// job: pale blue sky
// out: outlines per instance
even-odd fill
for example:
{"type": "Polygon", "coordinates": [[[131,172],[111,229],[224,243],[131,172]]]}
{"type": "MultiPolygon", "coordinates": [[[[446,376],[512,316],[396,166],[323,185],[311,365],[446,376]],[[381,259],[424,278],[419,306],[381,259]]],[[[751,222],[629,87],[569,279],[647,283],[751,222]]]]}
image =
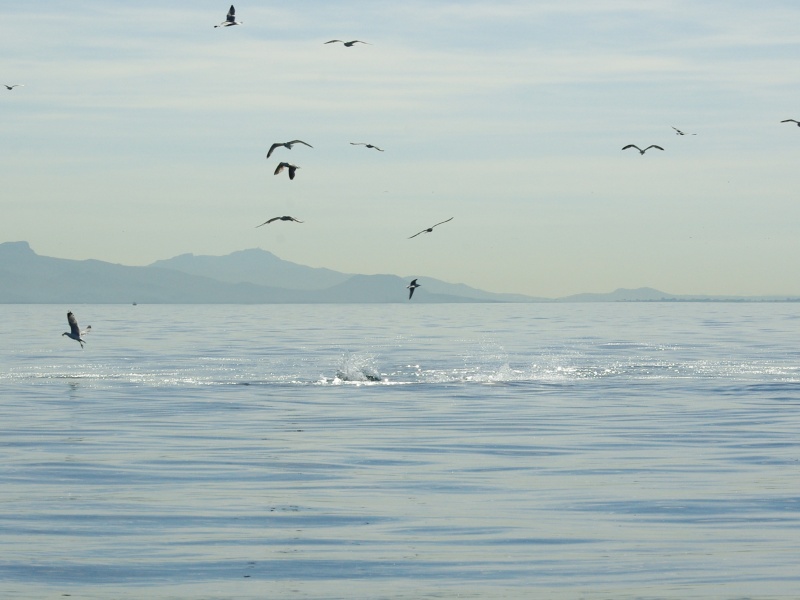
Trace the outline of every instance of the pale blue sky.
{"type": "Polygon", "coordinates": [[[218,255],[258,246],[290,261],[347,272],[429,276],[491,290],[550,297],[649,285],[672,293],[800,294],[800,183],[800,128],[779,121],[800,116],[800,6],[795,2],[573,0],[474,2],[235,2],[241,27],[213,29],[227,13],[228,2],[144,2],[122,7],[106,2],[0,2],[0,82],[26,84],[9,92],[0,87],[1,241],[28,240],[38,254],[140,265],[187,252],[218,255]],[[280,150],[265,160],[270,143],[299,138],[315,146],[280,150]],[[294,181],[271,173],[282,159],[301,166],[294,181]],[[269,217],[285,214],[307,221],[254,228],[269,217]],[[620,151],[627,144],[662,144],[665,152],[620,151]],[[455,220],[410,241],[407,236],[452,216],[455,220]],[[366,40],[373,45],[322,44],[332,38],[366,40]],[[385,149],[384,154],[350,145],[351,141],[371,142],[385,149]],[[675,136],[673,125],[697,136],[675,136]]]}

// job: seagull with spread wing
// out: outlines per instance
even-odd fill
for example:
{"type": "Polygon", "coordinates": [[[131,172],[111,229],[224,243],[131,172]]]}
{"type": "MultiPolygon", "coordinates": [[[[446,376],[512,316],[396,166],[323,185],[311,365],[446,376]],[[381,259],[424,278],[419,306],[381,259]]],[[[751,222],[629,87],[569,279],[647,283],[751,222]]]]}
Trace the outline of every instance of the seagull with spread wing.
{"type": "Polygon", "coordinates": [[[653,148],[663,151],[664,149],[661,147],[657,145],[651,145],[643,149],[641,149],[637,146],[633,144],[630,144],[625,146],[621,149],[624,150],[630,148],[634,148],[639,151],[641,155],[644,155],[645,153],[648,149],[653,148]]]}
{"type": "Polygon", "coordinates": [[[346,47],[353,47],[355,43],[360,43],[370,45],[369,43],[363,41],[357,40],[348,41],[346,42],[342,40],[335,39],[324,43],[324,44],[328,44],[337,42],[342,43],[346,47]]]}
{"type": "Polygon", "coordinates": [[[221,27],[226,27],[244,24],[240,21],[236,21],[235,16],[235,9],[233,5],[231,5],[226,17],[226,20],[219,24],[214,26],[214,28],[221,27]]]}
{"type": "Polygon", "coordinates": [[[279,147],[284,147],[291,150],[293,145],[298,143],[303,144],[311,148],[314,148],[311,145],[301,140],[294,140],[282,143],[278,142],[272,144],[265,158],[270,158],[274,150],[279,147]]]}
{"type": "Polygon", "coordinates": [[[9,85],[7,84],[3,84],[6,88],[8,91],[12,90],[16,87],[24,87],[24,84],[13,84],[9,85]]]}
{"type": "Polygon", "coordinates": [[[281,162],[276,168],[273,175],[277,175],[282,172],[284,168],[288,169],[288,173],[290,180],[294,180],[296,170],[300,168],[300,167],[291,164],[287,162],[281,162]]]}
{"type": "Polygon", "coordinates": [[[256,226],[256,228],[260,227],[264,225],[269,224],[275,221],[292,221],[300,223],[304,223],[303,222],[291,216],[280,216],[269,219],[260,225],[256,226]]]}
{"type": "Polygon", "coordinates": [[[409,291],[409,301],[411,298],[416,288],[421,286],[422,285],[417,283],[417,279],[415,279],[411,281],[411,283],[407,286],[406,286],[409,291]]]}
{"type": "Polygon", "coordinates": [[[444,223],[451,221],[454,217],[452,217],[444,221],[438,223],[413,235],[407,239],[411,239],[423,233],[428,233],[432,232],[435,227],[444,223]]]}
{"type": "Polygon", "coordinates": [[[87,326],[86,330],[82,331],[80,329],[76,318],[72,312],[68,312],[67,315],[68,321],[70,328],[70,332],[64,332],[62,335],[79,342],[82,349],[85,341],[81,336],[88,334],[91,330],[91,326],[87,326]]]}
{"type": "Polygon", "coordinates": [[[362,142],[356,143],[350,142],[351,145],[362,145],[370,149],[375,149],[379,151],[383,152],[384,150],[374,145],[367,143],[360,143],[362,142]]]}

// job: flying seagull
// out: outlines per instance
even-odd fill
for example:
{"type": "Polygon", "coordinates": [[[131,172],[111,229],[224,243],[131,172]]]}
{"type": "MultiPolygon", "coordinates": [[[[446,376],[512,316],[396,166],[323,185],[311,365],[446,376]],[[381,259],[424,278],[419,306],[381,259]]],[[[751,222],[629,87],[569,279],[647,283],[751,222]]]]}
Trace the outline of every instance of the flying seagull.
{"type": "Polygon", "coordinates": [[[274,171],[274,175],[278,175],[285,168],[287,167],[290,180],[294,179],[296,170],[301,167],[299,167],[286,162],[281,162],[274,171]]]}
{"type": "Polygon", "coordinates": [[[303,222],[291,216],[281,216],[272,218],[265,222],[260,225],[256,226],[256,228],[260,227],[278,220],[285,221],[292,221],[300,223],[304,223],[303,222]]]}
{"type": "Polygon", "coordinates": [[[365,148],[375,149],[382,152],[385,151],[373,145],[368,143],[354,143],[352,142],[349,144],[354,145],[363,145],[367,147],[365,148]]]}
{"type": "Polygon", "coordinates": [[[82,349],[85,341],[81,336],[90,332],[92,326],[88,326],[86,330],[82,331],[80,329],[77,320],[71,311],[67,313],[68,322],[70,326],[70,331],[62,333],[62,336],[67,336],[72,339],[79,342],[82,349]]]}
{"type": "Polygon", "coordinates": [[[9,90],[9,91],[16,87],[24,87],[24,84],[14,84],[10,85],[6,84],[2,84],[7,88],[5,89],[9,90]]]}
{"type": "Polygon", "coordinates": [[[451,217],[451,218],[436,224],[413,235],[407,239],[411,239],[423,233],[428,233],[432,232],[435,227],[444,223],[451,221],[454,217],[451,217]]]}
{"type": "Polygon", "coordinates": [[[694,133],[688,134],[681,130],[673,126],[671,128],[675,130],[677,135],[681,136],[688,135],[696,135],[696,133],[694,133]]]}
{"type": "Polygon", "coordinates": [[[336,42],[343,43],[345,47],[352,47],[354,44],[359,43],[370,45],[369,43],[362,41],[358,40],[354,40],[346,42],[342,40],[334,39],[324,43],[328,44],[336,42]]]}
{"type": "Polygon", "coordinates": [[[303,144],[311,148],[314,148],[311,145],[301,140],[294,140],[292,141],[283,143],[277,142],[272,144],[270,148],[266,157],[269,158],[275,149],[282,146],[292,150],[292,146],[297,143],[303,144]]]}
{"type": "Polygon", "coordinates": [[[417,283],[417,279],[415,279],[411,281],[411,282],[407,287],[408,290],[409,288],[409,301],[413,295],[414,291],[416,288],[421,286],[422,285],[417,283]]]}
{"type": "Polygon", "coordinates": [[[226,20],[219,24],[214,26],[214,28],[221,27],[227,27],[236,25],[240,25],[243,23],[235,20],[235,9],[232,4],[226,16],[226,20]]]}
{"type": "Polygon", "coordinates": [[[651,148],[655,148],[659,150],[664,150],[663,148],[657,145],[651,145],[645,148],[646,149],[641,149],[637,146],[632,144],[630,144],[625,146],[621,149],[624,150],[630,148],[634,148],[639,151],[641,155],[644,155],[647,150],[651,148]]]}
{"type": "MultiPolygon", "coordinates": [[[[800,126],[800,121],[798,121],[794,119],[785,119],[787,120],[782,120],[781,123],[791,122],[796,123],[799,128],[800,126]]],[[[7,85],[6,87],[8,87],[7,85]]]]}

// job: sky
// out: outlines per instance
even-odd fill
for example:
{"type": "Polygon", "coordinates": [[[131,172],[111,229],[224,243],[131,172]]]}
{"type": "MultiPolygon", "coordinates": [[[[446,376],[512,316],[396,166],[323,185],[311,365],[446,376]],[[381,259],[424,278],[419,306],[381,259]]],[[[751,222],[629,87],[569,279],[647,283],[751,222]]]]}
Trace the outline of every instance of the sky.
{"type": "Polygon", "coordinates": [[[181,254],[218,255],[259,247],[292,262],[350,273],[431,277],[493,291],[548,297],[648,286],[673,294],[800,295],[800,126],[779,121],[800,116],[800,5],[796,1],[648,0],[347,1],[235,2],[240,26],[216,29],[230,5],[206,0],[121,3],[0,0],[0,83],[25,85],[9,91],[0,86],[0,241],[28,241],[39,255],[143,265],[181,254]],[[279,148],[266,160],[269,145],[297,138],[314,147],[279,148]],[[300,166],[294,179],[272,173],[281,160],[300,166]],[[305,222],[255,226],[279,215],[291,215],[305,222]],[[661,145],[642,156],[624,145],[661,145]],[[352,47],[323,43],[331,39],[367,41],[352,47]],[[410,240],[412,234],[452,216],[451,221],[410,240]],[[385,150],[381,153],[349,142],[369,142],[385,150]]]}

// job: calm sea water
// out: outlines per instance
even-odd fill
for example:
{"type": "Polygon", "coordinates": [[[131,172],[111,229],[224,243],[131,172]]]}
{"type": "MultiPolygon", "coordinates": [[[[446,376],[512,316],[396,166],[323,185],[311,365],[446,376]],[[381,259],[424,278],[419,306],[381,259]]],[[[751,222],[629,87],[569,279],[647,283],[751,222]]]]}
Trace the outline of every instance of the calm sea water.
{"type": "Polygon", "coordinates": [[[404,305],[319,306],[5,306],[0,358],[0,597],[7,598],[585,598],[799,598],[800,584],[800,304],[642,304],[404,305]],[[93,329],[85,349],[63,336],[68,308],[93,329]]]}

